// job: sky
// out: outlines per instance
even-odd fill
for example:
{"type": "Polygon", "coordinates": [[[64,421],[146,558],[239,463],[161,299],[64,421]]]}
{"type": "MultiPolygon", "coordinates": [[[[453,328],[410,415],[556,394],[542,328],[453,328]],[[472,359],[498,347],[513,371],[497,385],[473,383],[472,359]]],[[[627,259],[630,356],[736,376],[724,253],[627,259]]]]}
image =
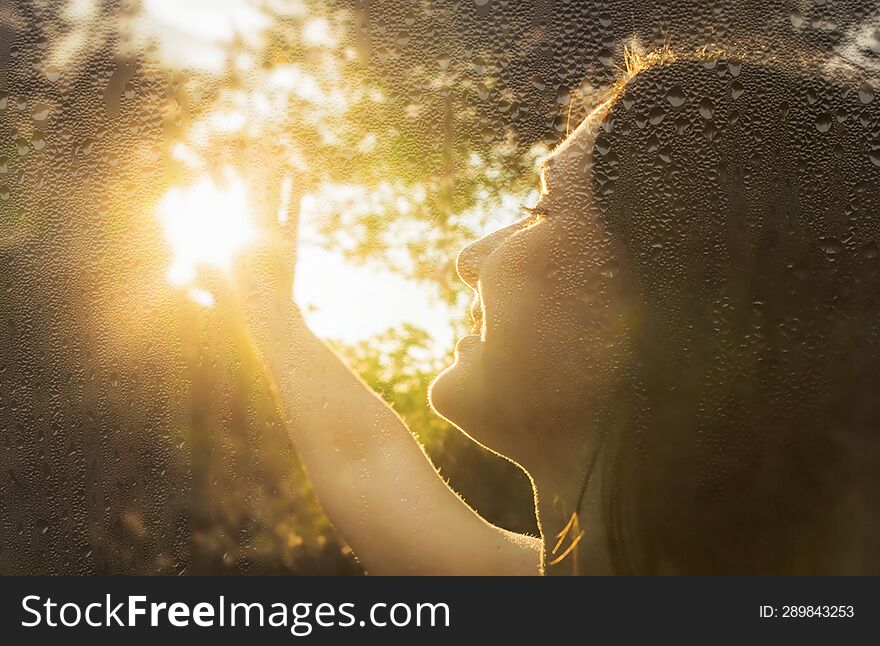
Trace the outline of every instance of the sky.
{"type": "Polygon", "coordinates": [[[426,330],[434,341],[434,351],[437,356],[445,355],[454,342],[451,321],[462,316],[436,296],[436,290],[431,286],[406,279],[398,274],[371,266],[356,265],[346,261],[342,254],[312,245],[302,244],[299,251],[294,292],[297,301],[310,327],[318,336],[337,339],[350,343],[371,337],[389,328],[407,323],[426,330]]]}

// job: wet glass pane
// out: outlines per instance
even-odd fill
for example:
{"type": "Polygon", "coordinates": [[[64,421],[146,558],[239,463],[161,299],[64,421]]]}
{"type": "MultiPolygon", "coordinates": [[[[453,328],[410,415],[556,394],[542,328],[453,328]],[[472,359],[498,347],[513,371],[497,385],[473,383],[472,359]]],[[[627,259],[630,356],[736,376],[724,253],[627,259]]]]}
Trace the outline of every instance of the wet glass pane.
{"type": "MultiPolygon", "coordinates": [[[[311,486],[316,470],[294,438],[312,411],[346,409],[341,390],[300,397],[278,377],[294,369],[316,384],[330,368],[295,363],[305,353],[283,340],[284,296],[293,291],[307,327],[400,416],[450,487],[491,524],[520,534],[539,534],[531,479],[551,482],[539,506],[544,532],[570,539],[547,547],[548,573],[583,571],[849,573],[877,572],[878,338],[877,219],[880,211],[880,9],[860,0],[725,1],[301,0],[0,0],[0,574],[362,574],[358,524],[311,486]],[[491,393],[480,391],[475,423],[454,407],[432,411],[427,392],[475,321],[491,358],[491,393]],[[465,245],[527,217],[526,232],[458,262],[463,279],[478,256],[470,286],[456,275],[456,256],[465,245]],[[586,516],[601,529],[601,549],[575,531],[586,516]],[[741,554],[756,536],[767,550],[741,554]]],[[[354,483],[399,466],[379,441],[354,483]]],[[[405,509],[410,492],[386,487],[389,505],[405,509]]],[[[352,484],[347,505],[376,493],[352,484]]],[[[328,429],[327,447],[367,443],[336,438],[328,429]]],[[[468,399],[448,378],[456,403],[468,399]]]]}

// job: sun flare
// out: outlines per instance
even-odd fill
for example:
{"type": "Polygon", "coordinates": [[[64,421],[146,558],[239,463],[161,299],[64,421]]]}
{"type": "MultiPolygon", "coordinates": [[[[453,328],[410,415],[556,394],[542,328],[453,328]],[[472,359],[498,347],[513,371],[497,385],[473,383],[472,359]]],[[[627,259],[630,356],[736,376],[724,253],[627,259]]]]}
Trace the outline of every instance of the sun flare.
{"type": "Polygon", "coordinates": [[[227,270],[237,252],[254,240],[256,232],[252,222],[246,186],[230,168],[224,172],[223,183],[218,183],[206,173],[190,186],[170,188],[158,203],[158,213],[166,239],[171,247],[173,258],[167,273],[168,282],[177,287],[191,286],[200,267],[227,270]]]}

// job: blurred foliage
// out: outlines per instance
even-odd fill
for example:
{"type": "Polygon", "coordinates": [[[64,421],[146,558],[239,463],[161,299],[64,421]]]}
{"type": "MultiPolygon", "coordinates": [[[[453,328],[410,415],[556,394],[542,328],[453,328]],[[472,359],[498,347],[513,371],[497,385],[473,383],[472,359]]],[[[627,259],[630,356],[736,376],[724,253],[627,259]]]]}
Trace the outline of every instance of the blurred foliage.
{"type": "MultiPolygon", "coordinates": [[[[131,1],[54,3],[35,1],[0,5],[0,219],[2,225],[0,295],[3,390],[0,399],[0,487],[5,509],[0,525],[0,573],[357,573],[360,569],[316,502],[258,368],[218,311],[197,307],[165,282],[170,257],[155,218],[156,205],[169,187],[186,186],[207,174],[219,180],[229,166],[252,190],[256,218],[274,218],[282,208],[312,221],[312,240],[362,262],[378,262],[395,272],[438,285],[447,299],[456,300],[462,287],[452,276],[454,252],[493,215],[492,202],[511,189],[522,158],[527,167],[536,154],[509,146],[509,136],[462,139],[458,134],[473,131],[479,116],[453,95],[471,82],[459,74],[437,74],[430,61],[398,71],[412,91],[399,93],[388,75],[371,73],[377,57],[356,18],[343,4],[288,1],[198,0],[182,5],[131,1]]],[[[475,445],[429,412],[424,392],[437,367],[417,358],[425,336],[410,329],[352,349],[340,348],[372,386],[384,392],[415,430],[446,477],[480,511],[514,529],[533,527],[528,488],[519,470],[475,445]],[[524,486],[525,513],[508,494],[517,484],[524,486]]],[[[422,26],[443,18],[428,5],[413,5],[422,26]]]]}
{"type": "MultiPolygon", "coordinates": [[[[455,251],[488,227],[510,221],[534,180],[534,162],[589,110],[597,91],[614,79],[624,43],[729,44],[764,30],[784,34],[787,45],[833,47],[845,39],[868,44],[858,54],[877,59],[875,5],[863,2],[638,2],[619,0],[550,2],[410,0],[106,0],[0,0],[0,461],[0,573],[357,573],[358,565],[321,512],[270,400],[261,373],[215,311],[199,309],[165,283],[170,258],[153,213],[165,190],[231,167],[253,191],[255,213],[264,220],[284,211],[309,223],[309,242],[439,287],[440,298],[464,305],[464,286],[453,277],[455,251]]],[[[429,411],[424,393],[440,366],[427,355],[425,332],[406,326],[337,351],[404,417],[451,486],[489,519],[513,530],[535,531],[528,482],[517,468],[481,448],[429,411]]]]}

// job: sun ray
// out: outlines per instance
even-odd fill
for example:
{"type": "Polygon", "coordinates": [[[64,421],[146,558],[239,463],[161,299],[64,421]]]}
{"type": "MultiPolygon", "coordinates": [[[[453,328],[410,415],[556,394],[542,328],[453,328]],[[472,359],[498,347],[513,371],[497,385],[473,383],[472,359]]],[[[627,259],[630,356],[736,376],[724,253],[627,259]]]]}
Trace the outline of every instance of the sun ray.
{"type": "MultiPolygon", "coordinates": [[[[176,286],[192,285],[200,267],[227,270],[237,252],[255,239],[256,231],[252,223],[247,190],[244,184],[231,169],[226,169],[223,182],[218,184],[210,175],[204,174],[194,183],[185,187],[174,187],[168,190],[160,201],[158,207],[158,214],[167,241],[171,247],[173,256],[167,275],[169,282],[176,286]]],[[[210,298],[202,290],[196,291],[190,290],[190,294],[200,294],[195,300],[202,304],[210,304],[210,298]]]]}

